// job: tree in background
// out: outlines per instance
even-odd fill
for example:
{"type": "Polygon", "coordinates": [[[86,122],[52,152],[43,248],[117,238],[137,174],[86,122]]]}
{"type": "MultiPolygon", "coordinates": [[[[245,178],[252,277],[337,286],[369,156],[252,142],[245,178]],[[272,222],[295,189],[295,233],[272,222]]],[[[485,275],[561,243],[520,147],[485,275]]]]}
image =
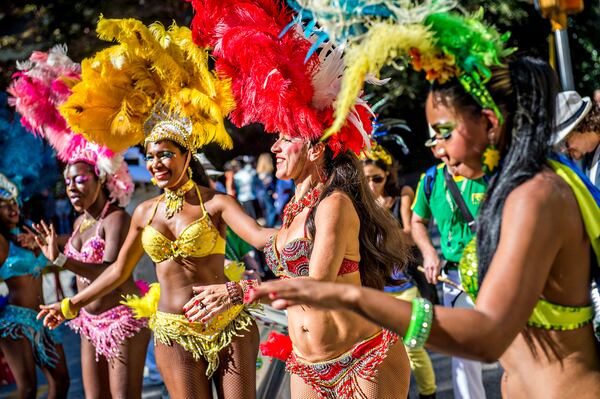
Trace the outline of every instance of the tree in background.
{"type": "MultiPolygon", "coordinates": [[[[108,18],[136,17],[147,24],[157,20],[168,26],[174,19],[179,25],[189,25],[192,16],[190,4],[182,0],[113,0],[109,1],[87,0],[79,1],[67,0],[39,1],[3,0],[0,9],[0,89],[5,90],[11,76],[15,71],[15,61],[26,59],[33,50],[46,50],[56,43],[67,43],[72,60],[80,61],[104,45],[95,35],[95,28],[99,15],[103,14],[108,18]]],[[[383,71],[382,77],[391,76],[392,80],[383,87],[368,88],[367,94],[382,118],[391,117],[404,119],[411,128],[413,133],[398,131],[412,152],[407,156],[400,153],[395,154],[400,160],[406,172],[419,172],[434,161],[431,155],[422,145],[426,138],[426,129],[423,107],[428,85],[416,72],[399,64],[397,69],[391,68],[383,71]]],[[[509,45],[520,48],[519,52],[548,59],[550,24],[539,15],[531,0],[461,0],[459,7],[468,12],[473,12],[483,6],[486,21],[494,25],[501,31],[512,31],[509,45]]],[[[591,95],[595,88],[600,88],[600,56],[596,47],[600,42],[600,0],[586,0],[584,12],[569,19],[569,27],[571,51],[576,85],[582,95],[591,95]]],[[[235,142],[234,151],[224,152],[211,147],[207,149],[208,157],[218,165],[240,154],[257,154],[268,150],[271,144],[260,132],[260,127],[252,126],[241,131],[234,128],[230,129],[235,142]]]]}

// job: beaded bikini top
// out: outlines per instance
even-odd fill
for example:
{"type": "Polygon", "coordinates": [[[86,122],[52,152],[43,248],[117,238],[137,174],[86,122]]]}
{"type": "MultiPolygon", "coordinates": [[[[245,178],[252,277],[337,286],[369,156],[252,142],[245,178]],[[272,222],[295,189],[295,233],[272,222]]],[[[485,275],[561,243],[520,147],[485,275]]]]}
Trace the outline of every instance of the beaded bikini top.
{"type": "MultiPolygon", "coordinates": [[[[532,327],[541,328],[548,330],[572,330],[577,329],[591,322],[593,318],[593,306],[574,307],[555,304],[544,299],[540,298],[536,304],[528,320],[527,324],[532,327]]],[[[473,238],[465,248],[463,255],[459,263],[459,267],[461,283],[464,288],[466,293],[475,301],[479,290],[478,281],[478,275],[476,247],[476,238],[473,238]]]]}
{"type": "MultiPolygon", "coordinates": [[[[110,204],[107,202],[96,224],[96,230],[94,236],[84,242],[79,250],[75,249],[72,244],[72,240],[75,234],[71,235],[65,247],[64,252],[66,256],[85,263],[102,263],[104,259],[105,241],[99,234],[99,230],[110,204]]],[[[80,231],[81,223],[80,223],[77,229],[80,231]]]]}
{"type": "Polygon", "coordinates": [[[143,230],[141,239],[143,248],[150,257],[156,263],[160,263],[168,259],[181,258],[199,258],[214,254],[225,254],[226,242],[212,222],[212,221],[203,204],[198,187],[196,185],[196,189],[200,203],[203,212],[203,216],[186,226],[175,240],[170,239],[151,225],[153,219],[156,213],[160,200],[157,201],[151,216],[143,230]]]}
{"type": "MultiPolygon", "coordinates": [[[[276,240],[277,234],[272,235],[264,249],[265,258],[268,266],[277,277],[289,278],[298,277],[304,277],[309,275],[309,269],[310,255],[312,251],[312,240],[306,237],[293,240],[287,243],[279,253],[276,246],[276,240]]],[[[358,271],[359,269],[359,262],[351,260],[344,259],[337,275],[342,275],[358,271]]]]}
{"type": "MultiPolygon", "coordinates": [[[[547,162],[551,169],[569,185],[578,203],[587,234],[590,240],[594,255],[600,265],[600,193],[578,169],[572,162],[561,155],[552,155],[547,162]]],[[[549,330],[574,330],[593,321],[593,306],[574,307],[555,304],[540,298],[536,304],[528,321],[528,325],[549,330]]],[[[476,237],[465,248],[459,266],[461,283],[468,295],[475,301],[479,290],[478,281],[478,266],[476,237]]]]}
{"type": "MultiPolygon", "coordinates": [[[[7,280],[10,278],[26,275],[32,275],[37,278],[40,274],[42,269],[48,264],[48,260],[41,254],[36,257],[34,253],[31,251],[21,247],[11,241],[9,244],[9,253],[4,263],[0,267],[0,279],[7,280]]],[[[14,228],[13,234],[19,234],[20,230],[14,228]]]]}

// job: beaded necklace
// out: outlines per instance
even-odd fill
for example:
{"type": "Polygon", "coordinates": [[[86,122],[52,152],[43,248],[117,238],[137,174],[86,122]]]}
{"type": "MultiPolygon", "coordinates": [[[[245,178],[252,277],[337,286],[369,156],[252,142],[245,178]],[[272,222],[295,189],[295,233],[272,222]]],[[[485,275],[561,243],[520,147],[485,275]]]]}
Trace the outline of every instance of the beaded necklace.
{"type": "Polygon", "coordinates": [[[194,181],[190,178],[189,180],[176,190],[165,189],[166,216],[168,220],[176,213],[180,212],[183,207],[185,194],[191,190],[195,187],[194,181]]]}
{"type": "Polygon", "coordinates": [[[296,216],[302,212],[306,208],[313,208],[320,197],[321,191],[318,187],[314,187],[303,196],[300,200],[296,200],[294,196],[290,202],[285,206],[283,213],[283,225],[286,229],[290,226],[296,216]]]}

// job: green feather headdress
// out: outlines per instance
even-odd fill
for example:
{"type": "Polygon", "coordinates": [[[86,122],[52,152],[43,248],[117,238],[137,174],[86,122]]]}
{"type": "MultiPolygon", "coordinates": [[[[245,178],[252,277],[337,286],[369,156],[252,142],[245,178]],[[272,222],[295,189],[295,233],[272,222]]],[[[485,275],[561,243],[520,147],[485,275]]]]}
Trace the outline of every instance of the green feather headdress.
{"type": "MultiPolygon", "coordinates": [[[[502,123],[504,118],[485,85],[491,77],[491,67],[502,65],[502,59],[516,50],[505,46],[511,33],[501,34],[494,28],[483,23],[483,10],[471,15],[465,15],[454,12],[439,12],[438,8],[427,14],[420,9],[421,20],[414,18],[408,22],[399,20],[393,16],[387,18],[371,19],[364,24],[369,28],[359,36],[348,38],[349,43],[346,49],[345,58],[346,69],[343,76],[341,90],[336,102],[335,121],[322,138],[325,139],[339,130],[343,125],[356,98],[362,90],[365,78],[369,74],[378,76],[381,69],[387,65],[397,65],[403,61],[417,71],[424,71],[427,80],[443,83],[452,78],[457,78],[468,93],[484,108],[493,110],[502,123]]],[[[409,5],[407,1],[407,7],[420,7],[414,4],[409,5]]],[[[326,23],[315,21],[326,28],[326,23]]],[[[314,11],[313,16],[320,14],[314,11]]]]}

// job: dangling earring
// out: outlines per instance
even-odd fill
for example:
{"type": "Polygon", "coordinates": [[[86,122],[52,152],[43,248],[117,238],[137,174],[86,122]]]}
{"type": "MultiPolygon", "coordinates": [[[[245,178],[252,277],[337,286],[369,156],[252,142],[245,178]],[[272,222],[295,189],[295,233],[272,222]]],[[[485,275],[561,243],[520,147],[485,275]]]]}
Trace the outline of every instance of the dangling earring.
{"type": "Polygon", "coordinates": [[[190,167],[188,167],[187,171],[189,179],[192,179],[193,173],[192,168],[190,167]]]}
{"type": "Polygon", "coordinates": [[[495,144],[488,144],[485,149],[482,155],[482,169],[485,175],[490,176],[494,174],[499,164],[500,158],[500,153],[495,144]]]}
{"type": "Polygon", "coordinates": [[[156,186],[157,185],[157,181],[153,176],[150,181],[151,181],[152,184],[156,186]]]}

